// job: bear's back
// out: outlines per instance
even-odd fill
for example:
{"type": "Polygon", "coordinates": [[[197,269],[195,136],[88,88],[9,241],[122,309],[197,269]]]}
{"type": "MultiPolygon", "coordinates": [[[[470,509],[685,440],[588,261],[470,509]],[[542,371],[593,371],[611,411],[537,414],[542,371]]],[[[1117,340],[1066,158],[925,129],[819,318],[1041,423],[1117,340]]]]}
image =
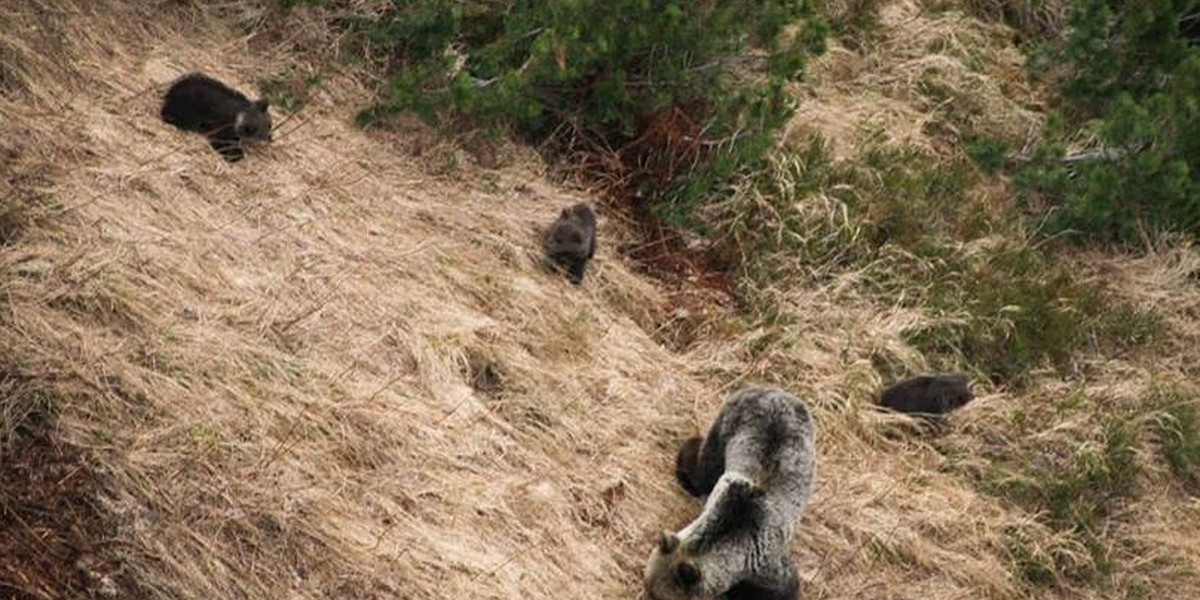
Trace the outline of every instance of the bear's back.
{"type": "Polygon", "coordinates": [[[744,474],[754,480],[764,493],[764,500],[790,522],[798,519],[811,494],[815,477],[815,428],[808,408],[799,398],[775,388],[747,388],[731,398],[727,406],[728,413],[723,421],[720,434],[726,438],[725,455],[726,471],[744,474]]]}
{"type": "Polygon", "coordinates": [[[959,373],[934,373],[909,378],[894,384],[886,389],[881,395],[879,402],[881,406],[906,414],[917,414],[938,415],[947,413],[969,402],[973,399],[969,386],[969,379],[967,375],[959,373]]]}
{"type": "Polygon", "coordinates": [[[232,126],[236,121],[238,113],[249,109],[253,105],[244,95],[216,80],[200,73],[191,73],[180,78],[170,87],[165,97],[161,115],[164,121],[183,129],[211,133],[221,128],[232,126]]]}

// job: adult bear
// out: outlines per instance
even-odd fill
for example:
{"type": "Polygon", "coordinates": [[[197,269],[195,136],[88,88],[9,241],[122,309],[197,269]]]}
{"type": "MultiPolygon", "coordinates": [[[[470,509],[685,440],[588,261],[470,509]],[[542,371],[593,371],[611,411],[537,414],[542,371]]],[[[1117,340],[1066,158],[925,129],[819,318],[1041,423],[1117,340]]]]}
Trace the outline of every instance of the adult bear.
{"type": "Polygon", "coordinates": [[[679,600],[723,597],[732,600],[791,600],[799,596],[800,583],[791,555],[792,535],[814,488],[816,474],[814,426],[807,406],[798,398],[776,387],[747,387],[729,397],[707,435],[684,441],[676,460],[676,477],[685,490],[697,496],[709,494],[703,510],[697,519],[677,533],[662,531],[645,570],[645,591],[653,600],[679,600]]]}

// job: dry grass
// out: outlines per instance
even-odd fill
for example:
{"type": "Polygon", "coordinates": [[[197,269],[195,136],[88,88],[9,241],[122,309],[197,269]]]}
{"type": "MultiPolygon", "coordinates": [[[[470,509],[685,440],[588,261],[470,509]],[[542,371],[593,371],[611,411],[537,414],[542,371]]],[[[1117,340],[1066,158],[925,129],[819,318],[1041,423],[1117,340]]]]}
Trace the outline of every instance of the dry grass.
{"type": "Polygon", "coordinates": [[[973,14],[989,20],[1005,23],[1012,27],[1029,41],[1036,41],[1061,35],[1068,23],[1071,4],[1070,0],[962,0],[962,5],[973,14]]]}
{"type": "Polygon", "coordinates": [[[832,140],[837,157],[852,157],[855,149],[873,143],[920,148],[943,157],[954,152],[957,139],[967,136],[989,136],[1021,143],[1040,120],[1038,99],[1024,77],[1022,55],[1012,44],[1012,31],[1001,25],[983,23],[941,1],[901,0],[881,3],[878,28],[858,35],[865,40],[854,49],[833,41],[827,54],[812,63],[800,110],[790,125],[796,136],[815,131],[832,140]]]}
{"type": "MultiPolygon", "coordinates": [[[[366,94],[352,79],[331,71],[298,114],[281,125],[274,146],[235,165],[224,164],[198,139],[159,123],[156,106],[164,84],[181,72],[201,68],[246,90],[302,59],[279,33],[250,35],[233,24],[262,22],[259,9],[102,0],[26,0],[0,8],[0,50],[5,58],[0,104],[0,138],[12,173],[36,173],[46,212],[0,253],[5,301],[0,348],[55,397],[58,436],[86,453],[102,488],[95,498],[117,533],[103,545],[121,595],[154,598],[634,598],[653,531],[687,522],[697,509],[670,479],[674,444],[708,423],[728,389],[747,381],[777,381],[811,400],[818,420],[821,479],[795,548],[809,598],[1017,598],[1031,595],[1012,574],[1004,532],[1022,526],[1041,544],[1055,536],[1022,510],[975,490],[926,438],[893,435],[904,422],[868,408],[881,379],[870,359],[882,352],[914,371],[925,366],[901,334],[923,318],[917,311],[858,295],[854,273],[772,291],[792,317],[773,331],[718,326],[681,352],[655,342],[670,313],[664,292],[629,269],[611,249],[630,242],[626,227],[602,220],[600,254],[581,289],[541,268],[536,230],[580,195],[545,182],[528,152],[485,170],[449,151],[410,156],[414,142],[401,134],[366,135],[349,123],[366,94]]],[[[988,82],[944,57],[971,47],[977,29],[936,20],[897,27],[913,37],[884,43],[899,65],[859,80],[895,108],[883,127],[937,145],[918,122],[951,106],[912,104],[906,92],[929,77],[988,82]],[[922,36],[939,41],[949,54],[927,57],[922,36]]],[[[1196,558],[1197,509],[1163,490],[1129,518],[1130,536],[1196,558]]],[[[963,414],[958,440],[1000,436],[1007,426],[997,415],[1030,399],[987,388],[963,414]]],[[[1185,311],[1190,301],[1153,258],[1110,266],[1139,285],[1153,281],[1185,311]]],[[[1026,126],[1026,112],[945,121],[1007,134],[1026,126]]],[[[1200,592],[1194,573],[1172,561],[1169,591],[1181,598],[1200,592]]],[[[1151,385],[1114,367],[1094,385],[1151,385]]],[[[1105,591],[1069,588],[1044,594],[1100,598],[1105,591]]],[[[905,1],[889,4],[888,24],[913,10],[905,1]]],[[[833,94],[811,103],[814,113],[842,106],[833,94]]],[[[980,102],[1008,102],[984,84],[980,102]]],[[[873,115],[870,98],[846,101],[873,115]]],[[[320,35],[297,25],[297,36],[320,35]]]]}
{"type": "MultiPolygon", "coordinates": [[[[69,79],[31,78],[24,84],[31,96],[4,102],[6,121],[34,131],[28,151],[62,171],[47,192],[61,203],[52,228],[34,230],[3,254],[6,298],[5,347],[21,357],[25,372],[54,382],[63,399],[57,408],[63,436],[94,454],[110,491],[105,504],[121,523],[119,552],[148,597],[478,596],[522,598],[578,588],[584,597],[610,597],[635,588],[646,533],[684,502],[661,503],[671,481],[657,476],[669,463],[668,444],[685,431],[675,406],[650,399],[700,396],[679,359],[654,345],[639,323],[649,324],[662,298],[602,250],[586,286],[578,290],[540,269],[536,229],[575,197],[541,184],[527,165],[483,177],[468,170],[438,176],[348,124],[362,92],[349,80],[331,80],[303,114],[283,125],[274,148],[231,167],[218,161],[200,138],[176,132],[157,121],[157,103],[164,84],[182,71],[200,67],[247,90],[249,81],[287,62],[283,54],[249,59],[246,40],[227,28],[225,14],[162,5],[177,29],[118,4],[56,1],[23,6],[18,16],[50,10],[74,35],[51,56],[79,72],[69,79]],[[498,360],[507,383],[499,397],[484,397],[470,389],[466,357],[477,349],[498,360]]],[[[612,230],[603,242],[616,245],[621,233],[612,230]]]]}

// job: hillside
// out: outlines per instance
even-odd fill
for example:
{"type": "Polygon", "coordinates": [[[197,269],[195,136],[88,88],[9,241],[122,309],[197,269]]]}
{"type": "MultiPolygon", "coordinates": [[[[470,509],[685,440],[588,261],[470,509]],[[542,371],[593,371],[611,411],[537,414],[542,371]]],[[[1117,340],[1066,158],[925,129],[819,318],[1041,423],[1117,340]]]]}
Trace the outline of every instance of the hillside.
{"type": "MultiPolygon", "coordinates": [[[[617,211],[602,209],[598,256],[580,288],[542,269],[538,232],[568,203],[605,200],[557,180],[533,150],[505,143],[486,161],[419,127],[389,132],[358,129],[353,117],[371,97],[357,73],[310,52],[328,36],[312,12],[283,13],[272,3],[123,2],[119,0],[20,0],[0,7],[0,288],[0,598],[634,598],[654,533],[686,524],[699,508],[671,479],[676,443],[708,425],[727,392],[750,381],[778,383],[808,399],[817,418],[820,479],[794,548],[808,598],[1077,598],[1196,597],[1200,592],[1200,503],[1158,457],[1153,435],[1131,442],[1137,487],[1104,516],[1107,574],[1072,579],[1069,569],[1102,562],[1092,549],[1041,519],[1039,511],[980,485],[1006,457],[1030,451],[1050,463],[1096,443],[1097,414],[1149,424],[1162,414],[1135,410],[1164,388],[1194,406],[1200,253],[1185,241],[1166,241],[1137,257],[1083,250],[1062,259],[1130,304],[1160,316],[1170,335],[1152,348],[1113,354],[1097,344],[1080,354],[1073,374],[1039,371],[1025,388],[978,382],[977,398],[940,433],[914,432],[907,420],[873,411],[872,396],[888,378],[879,356],[901,372],[932,366],[904,335],[938,317],[873,289],[866,270],[835,271],[778,283],[774,321],[758,320],[740,303],[651,278],[620,250],[643,242],[617,211]],[[217,160],[201,138],[163,125],[157,109],[167,82],[189,70],[203,70],[248,91],[293,70],[321,75],[302,108],[289,116],[276,105],[274,144],[233,165],[217,160]],[[1053,564],[1049,585],[1021,575],[1040,562],[1053,564]]],[[[945,126],[1016,136],[1038,121],[1037,102],[1004,27],[908,0],[883,3],[879,42],[853,50],[839,43],[816,65],[790,137],[819,132],[836,141],[833,156],[850,161],[869,138],[919,146],[934,157],[952,156],[945,126]],[[930,89],[974,90],[965,115],[928,94],[930,89]],[[979,69],[958,54],[989,44],[1000,58],[979,69]]],[[[978,194],[1003,195],[1003,183],[988,180],[978,194]]]]}

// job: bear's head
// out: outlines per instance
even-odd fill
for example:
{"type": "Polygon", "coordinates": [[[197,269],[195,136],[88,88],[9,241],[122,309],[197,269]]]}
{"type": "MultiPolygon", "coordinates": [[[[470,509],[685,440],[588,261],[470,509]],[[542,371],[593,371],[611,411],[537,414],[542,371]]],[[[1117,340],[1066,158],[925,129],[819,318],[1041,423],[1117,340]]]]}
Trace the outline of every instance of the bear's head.
{"type": "Polygon", "coordinates": [[[585,233],[582,227],[572,222],[560,221],[551,231],[550,246],[556,254],[579,255],[586,251],[586,242],[585,233]]]}
{"type": "Polygon", "coordinates": [[[677,534],[662,530],[659,535],[657,546],[652,552],[645,571],[645,589],[648,597],[652,600],[679,600],[695,598],[702,598],[706,596],[701,586],[703,575],[699,564],[682,549],[683,542],[677,534]]]}
{"type": "Polygon", "coordinates": [[[763,510],[761,503],[762,491],[746,478],[722,478],[710,495],[704,511],[697,520],[677,534],[666,531],[661,532],[647,563],[644,582],[647,596],[653,600],[696,600],[716,597],[726,592],[747,574],[750,558],[754,553],[762,524],[763,510]]]}
{"type": "Polygon", "coordinates": [[[234,127],[237,135],[242,141],[271,142],[272,120],[268,110],[269,102],[265,97],[252,102],[249,109],[238,112],[234,127]]]}

